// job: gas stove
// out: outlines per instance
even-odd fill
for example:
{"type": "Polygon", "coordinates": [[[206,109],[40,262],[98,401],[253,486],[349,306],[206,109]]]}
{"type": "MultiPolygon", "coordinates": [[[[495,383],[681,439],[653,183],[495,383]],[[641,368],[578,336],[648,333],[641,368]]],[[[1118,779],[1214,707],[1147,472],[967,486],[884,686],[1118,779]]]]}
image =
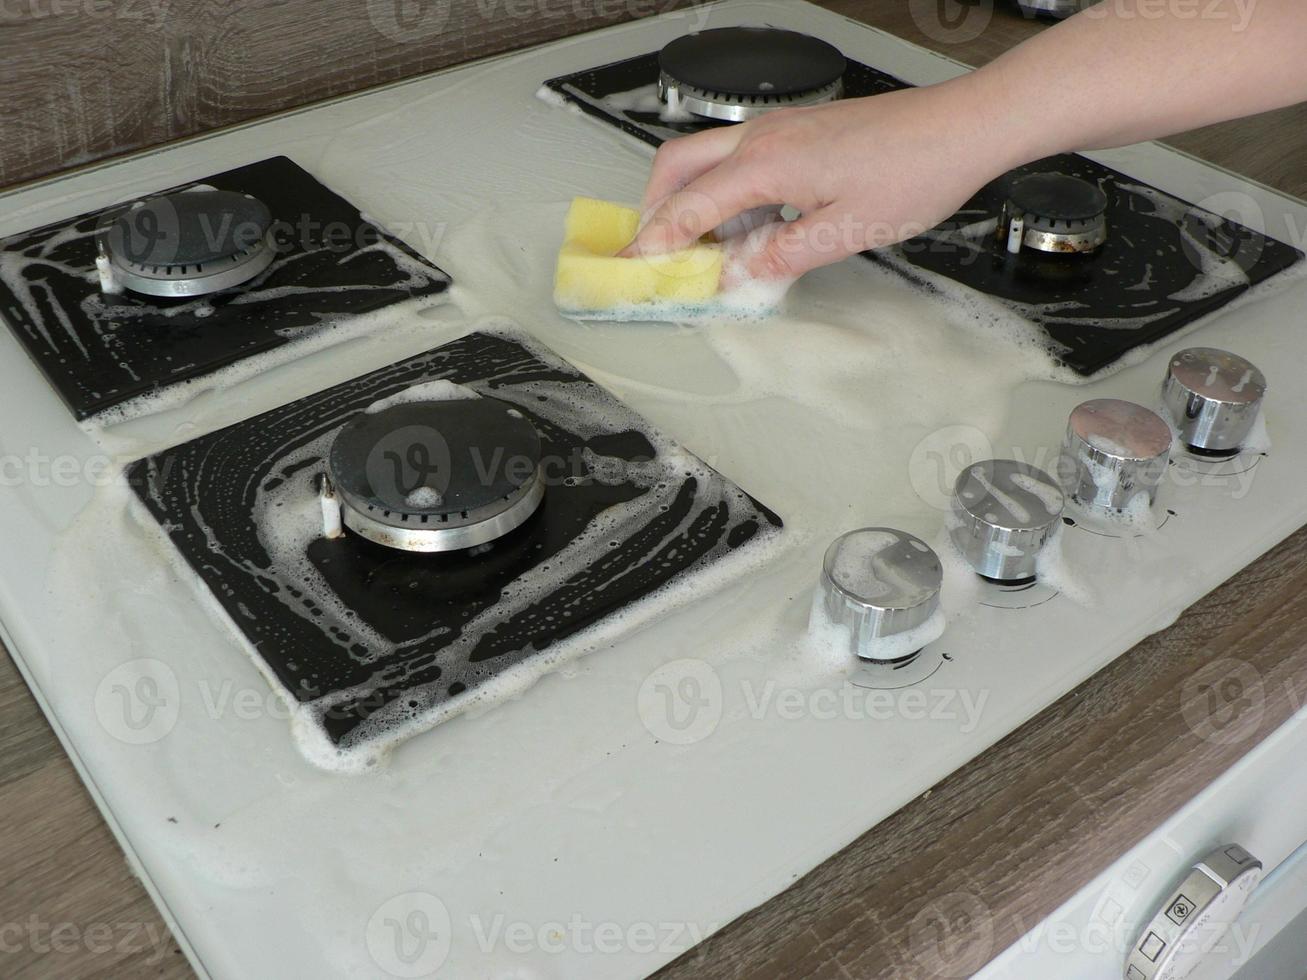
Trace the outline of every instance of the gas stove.
{"type": "MultiPolygon", "coordinates": [[[[702,326],[574,324],[552,307],[552,274],[567,203],[577,194],[638,201],[651,142],[539,101],[539,82],[656,54],[640,85],[658,99],[657,51],[699,30],[763,23],[839,44],[845,97],[869,79],[931,84],[962,70],[938,57],[805,4],[743,0],[669,15],[396,85],[6,194],[0,236],[64,227],[77,264],[61,272],[57,230],[21,253],[71,292],[61,310],[144,309],[175,362],[188,333],[226,315],[236,337],[257,333],[249,305],[304,317],[270,347],[97,411],[98,398],[123,393],[71,369],[77,357],[110,371],[104,339],[85,356],[46,305],[59,355],[32,357],[31,325],[5,306],[0,349],[0,624],[8,647],[189,958],[205,976],[373,976],[416,971],[400,952],[450,976],[646,976],[713,929],[772,896],[1125,651],[1307,521],[1307,415],[1293,380],[1307,371],[1302,281],[1292,269],[1093,378],[1056,369],[1048,351],[970,317],[975,288],[944,289],[906,253],[819,270],[797,283],[775,320],[702,326]],[[284,157],[395,240],[341,264],[322,255],[314,290],[265,290],[282,256],[260,271],[266,209],[276,230],[281,190],[219,178],[284,157]],[[240,220],[187,270],[139,264],[132,232],[169,213],[149,200],[176,188],[178,229],[198,196],[240,220]],[[358,263],[378,261],[377,310],[317,315],[358,263]],[[80,424],[57,377],[94,395],[80,424]],[[423,942],[393,943],[404,924],[432,926],[423,942]],[[597,927],[624,937],[606,953],[594,947],[597,927]]],[[[1093,163],[1160,197],[1099,182],[1087,159],[1042,170],[1089,183],[1048,204],[1042,183],[994,189],[983,228],[958,227],[986,253],[987,277],[1046,259],[1071,279],[1127,259],[1132,217],[1114,209],[1237,194],[1272,256],[1307,222],[1307,207],[1155,144],[1094,155],[1093,163]]],[[[143,329],[126,351],[137,375],[153,354],[143,329]]]]}
{"type": "MultiPolygon", "coordinates": [[[[1057,363],[1087,377],[1110,367],[1139,347],[1155,344],[1241,296],[1244,292],[1302,261],[1302,251],[1086,158],[1067,154],[1032,162],[981,189],[954,217],[927,233],[896,246],[865,253],[929,289],[951,293],[959,285],[981,302],[968,302],[970,316],[998,324],[1019,323],[1036,329],[1057,363]]],[[[851,60],[826,40],[779,28],[749,26],[694,32],[668,43],[660,51],[548,80],[543,91],[650,144],[753,118],[778,108],[819,104],[906,88],[908,84],[888,73],[851,60]]]]}
{"type": "Polygon", "coordinates": [[[741,26],[686,33],[656,51],[547,80],[542,89],[591,116],[614,126],[655,147],[672,138],[755,118],[773,109],[824,104],[839,99],[873,95],[909,87],[898,78],[847,58],[835,45],[804,33],[772,27],[741,26]]]}
{"type": "Polygon", "coordinates": [[[795,32],[761,28],[737,28],[690,34],[668,44],[659,54],[658,96],[668,118],[693,118],[732,122],[746,121],[778,108],[819,105],[842,97],[848,63],[838,49],[822,40],[795,32]]]}
{"type": "Polygon", "coordinates": [[[127,470],[127,480],[257,655],[287,701],[303,706],[297,734],[309,755],[328,745],[332,763],[375,760],[379,749],[464,711],[495,687],[544,672],[579,643],[593,648],[619,624],[639,619],[641,601],[669,588],[693,589],[696,575],[730,557],[746,556],[777,535],[781,519],[647,424],[565,362],[522,336],[477,333],[137,462],[127,470]]]}
{"type": "Polygon", "coordinates": [[[286,157],[277,156],[0,239],[0,312],[32,358],[79,421],[125,408],[133,401],[164,398],[172,388],[272,353],[291,343],[349,334],[350,322],[403,301],[432,302],[443,297],[449,277],[407,245],[377,227],[349,203],[286,157]]]}

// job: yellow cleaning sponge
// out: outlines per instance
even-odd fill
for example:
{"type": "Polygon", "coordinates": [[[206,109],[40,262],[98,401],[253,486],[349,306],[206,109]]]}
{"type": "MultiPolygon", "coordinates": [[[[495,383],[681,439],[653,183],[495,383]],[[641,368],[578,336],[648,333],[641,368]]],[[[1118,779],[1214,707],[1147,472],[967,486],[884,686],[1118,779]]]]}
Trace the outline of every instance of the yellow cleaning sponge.
{"type": "Polygon", "coordinates": [[[559,254],[555,283],[555,303],[565,313],[587,316],[609,314],[616,319],[638,319],[640,306],[666,310],[669,306],[701,304],[717,296],[724,261],[720,245],[700,244],[673,254],[619,258],[615,255],[635,238],[640,219],[638,211],[598,199],[579,198],[574,201],[566,218],[564,242],[559,254]]]}

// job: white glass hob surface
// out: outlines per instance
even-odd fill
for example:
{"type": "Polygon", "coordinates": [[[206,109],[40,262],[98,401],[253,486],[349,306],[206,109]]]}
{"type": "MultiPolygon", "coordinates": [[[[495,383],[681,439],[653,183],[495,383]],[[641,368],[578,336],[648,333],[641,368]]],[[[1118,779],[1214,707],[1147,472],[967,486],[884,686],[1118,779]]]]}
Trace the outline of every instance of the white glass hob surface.
{"type": "MultiPolygon", "coordinates": [[[[298,112],[7,194],[0,234],[16,233],[259,160],[284,154],[453,279],[445,302],[385,310],[327,338],[309,338],[115,425],[79,425],[9,331],[0,332],[0,443],[10,466],[0,496],[0,614],[4,640],[110,824],[198,972],[211,976],[481,976],[565,978],[644,976],[783,888],[1148,635],[1307,521],[1307,419],[1296,380],[1307,371],[1303,280],[1256,292],[1102,379],[1069,385],[1019,332],[983,327],[959,294],[929,295],[878,264],[855,259],[802,280],[775,321],[697,326],[572,324],[551,306],[552,269],[568,200],[580,194],[637,202],[651,150],[625,132],[536,97],[544,80],[651,51],[693,30],[760,22],[821,36],[858,61],[918,85],[957,74],[954,63],[806,4],[736,2],[638,22],[298,112]],[[407,739],[377,769],[348,774],[321,769],[300,754],[290,714],[206,589],[113,474],[129,463],[480,331],[519,331],[576,367],[689,451],[776,511],[786,526],[773,553],[691,595],[675,594],[595,640],[599,649],[562,663],[529,688],[407,739]],[[1090,398],[1119,398],[1153,406],[1172,354],[1191,345],[1231,349],[1266,371],[1268,452],[1237,463],[1179,459],[1160,486],[1158,532],[1138,538],[1063,525],[1061,560],[1034,591],[992,587],[946,563],[941,600],[948,626],[904,685],[873,682],[804,639],[825,549],[839,535],[862,526],[893,527],[935,545],[949,516],[951,478],[968,463],[999,456],[1052,466],[1073,408],[1090,398]]],[[[1301,247],[1307,207],[1158,145],[1093,155],[1140,182],[1215,209],[1237,208],[1243,223],[1301,247]]]]}

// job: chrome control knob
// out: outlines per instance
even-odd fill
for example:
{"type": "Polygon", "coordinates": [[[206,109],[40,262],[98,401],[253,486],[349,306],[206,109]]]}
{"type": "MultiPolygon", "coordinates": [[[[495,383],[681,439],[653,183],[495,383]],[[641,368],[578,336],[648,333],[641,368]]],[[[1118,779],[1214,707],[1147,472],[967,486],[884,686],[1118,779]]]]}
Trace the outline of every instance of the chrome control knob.
{"type": "Polygon", "coordinates": [[[819,591],[814,608],[814,620],[820,615],[847,640],[851,654],[867,660],[894,661],[912,657],[943,632],[943,616],[938,607],[943,574],[940,559],[927,543],[906,532],[880,527],[853,531],[835,540],[825,554],[819,591]]]}
{"type": "Polygon", "coordinates": [[[1214,947],[1229,926],[1238,916],[1262,876],[1262,864],[1238,844],[1220,846],[1200,860],[1169,893],[1150,921],[1143,927],[1128,956],[1124,971],[1125,980],[1180,980],[1190,974],[1208,950],[1214,947]]]}
{"type": "Polygon", "coordinates": [[[1016,460],[989,460],[970,466],[958,476],[953,500],[954,524],[950,531],[953,542],[975,570],[983,577],[1002,582],[1019,582],[1035,578],[1037,556],[1056,529],[1064,508],[1064,494],[1054,479],[1042,470],[1016,460]]]}
{"type": "Polygon", "coordinates": [[[1200,454],[1222,456],[1236,454],[1245,443],[1258,417],[1267,387],[1264,374],[1244,358],[1229,352],[1212,348],[1191,348],[1179,352],[1171,360],[1163,387],[1163,399],[1183,443],[1200,454]]]}
{"type": "Polygon", "coordinates": [[[1152,506],[1169,460],[1172,442],[1171,430],[1159,415],[1140,405],[1117,399],[1096,399],[1081,404],[1071,412],[1058,469],[1063,489],[1072,502],[1088,510],[1123,512],[1130,509],[1140,495],[1145,495],[1147,508],[1152,506]]]}

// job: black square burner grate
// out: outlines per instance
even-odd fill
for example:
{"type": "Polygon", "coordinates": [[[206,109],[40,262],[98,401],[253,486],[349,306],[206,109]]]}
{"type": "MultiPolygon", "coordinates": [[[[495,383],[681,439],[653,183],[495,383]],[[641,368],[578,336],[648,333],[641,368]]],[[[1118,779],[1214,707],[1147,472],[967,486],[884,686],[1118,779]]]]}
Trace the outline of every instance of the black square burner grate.
{"type": "Polygon", "coordinates": [[[135,492],[290,697],[304,705],[330,744],[351,752],[393,738],[397,728],[427,728],[461,709],[506,671],[533,658],[548,657],[561,641],[779,531],[780,519],[725,478],[657,433],[612,395],[548,352],[512,335],[478,333],[137,462],[128,469],[135,492]],[[525,524],[487,546],[449,554],[418,554],[390,549],[355,536],[325,538],[315,482],[336,432],[368,407],[417,385],[444,379],[509,404],[531,421],[541,437],[544,500],[525,524]]]}
{"type": "Polygon", "coordinates": [[[196,299],[164,300],[130,294],[102,295],[96,275],[96,231],[125,206],[110,208],[0,240],[0,313],[79,421],[129,400],[212,372],[334,326],[347,317],[369,313],[409,298],[442,293],[450,277],[364,218],[357,209],[284,156],[244,166],[160,193],[201,185],[253,195],[271,209],[276,254],[272,264],[249,283],[196,299]]]}
{"type": "MultiPolygon", "coordinates": [[[[931,233],[866,256],[930,288],[936,275],[991,296],[1007,313],[1044,330],[1053,359],[1084,377],[1109,367],[1133,349],[1156,342],[1231,302],[1245,291],[1303,260],[1302,251],[1155,189],[1079,155],[1061,155],[1025,166],[981,190],[955,217],[931,233]],[[1011,181],[1021,174],[1053,171],[1087,179],[1108,193],[1108,242],[1095,254],[1087,256],[1008,257],[993,232],[1011,181]]],[[[580,110],[656,147],[666,140],[731,123],[663,120],[657,101],[659,61],[657,52],[550,80],[544,86],[580,110]]],[[[897,78],[850,60],[844,79],[845,97],[863,97],[911,87],[897,78]]]]}
{"type": "Polygon", "coordinates": [[[1303,260],[1299,250],[1133,180],[1116,171],[1079,155],[1058,155],[1023,166],[981,189],[958,214],[924,236],[868,255],[931,288],[930,273],[972,287],[1045,332],[1052,357],[1082,376],[1090,376],[1113,364],[1132,349],[1160,341],[1207,314],[1220,309],[1251,288],[1303,260]],[[1107,193],[1107,242],[1088,255],[1045,254],[1027,249],[1011,257],[996,235],[996,221],[1013,182],[1026,174],[1059,173],[1087,180],[1107,193]]]}
{"type": "MultiPolygon", "coordinates": [[[[657,82],[660,74],[659,57],[657,52],[549,80],[544,86],[588,114],[609,123],[656,147],[666,140],[733,123],[706,120],[686,121],[663,120],[655,103],[657,82]]],[[[910,87],[907,83],[885,73],[850,60],[843,79],[845,97],[849,98],[873,95],[910,87]]]]}

